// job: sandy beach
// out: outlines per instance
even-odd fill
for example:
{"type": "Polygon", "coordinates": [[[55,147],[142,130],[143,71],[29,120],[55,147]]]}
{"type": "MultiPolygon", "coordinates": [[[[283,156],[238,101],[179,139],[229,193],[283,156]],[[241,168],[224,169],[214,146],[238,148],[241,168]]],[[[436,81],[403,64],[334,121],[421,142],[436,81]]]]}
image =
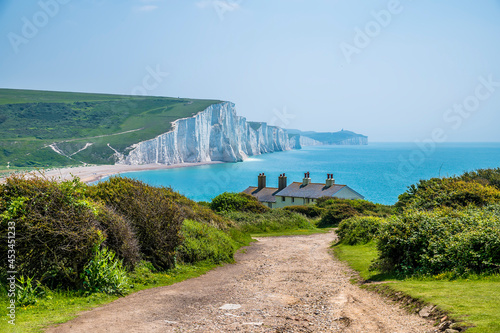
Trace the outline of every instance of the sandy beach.
{"type": "MultiPolygon", "coordinates": [[[[77,176],[82,182],[89,183],[96,181],[104,177],[128,172],[164,169],[170,169],[188,167],[224,163],[219,161],[211,161],[209,162],[187,163],[168,165],[155,164],[139,165],[105,165],[87,166],[53,169],[33,171],[30,173],[38,174],[42,174],[46,177],[58,180],[69,180],[77,176]]],[[[0,178],[0,182],[4,179],[0,178]]]]}

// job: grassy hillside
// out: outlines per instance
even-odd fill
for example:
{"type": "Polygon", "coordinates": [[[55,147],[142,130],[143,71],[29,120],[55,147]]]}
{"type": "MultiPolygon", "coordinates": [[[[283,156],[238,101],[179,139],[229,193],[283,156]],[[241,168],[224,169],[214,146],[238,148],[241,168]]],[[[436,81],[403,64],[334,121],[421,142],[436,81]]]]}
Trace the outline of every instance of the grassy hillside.
{"type": "Polygon", "coordinates": [[[79,93],[0,89],[0,170],[8,164],[17,167],[36,167],[74,165],[83,163],[102,164],[114,163],[113,149],[125,154],[128,147],[135,143],[150,139],[171,129],[171,123],[177,119],[192,116],[212,104],[220,102],[216,100],[197,100],[161,97],[151,97],[79,93]],[[55,144],[58,154],[49,146],[55,144]]]}

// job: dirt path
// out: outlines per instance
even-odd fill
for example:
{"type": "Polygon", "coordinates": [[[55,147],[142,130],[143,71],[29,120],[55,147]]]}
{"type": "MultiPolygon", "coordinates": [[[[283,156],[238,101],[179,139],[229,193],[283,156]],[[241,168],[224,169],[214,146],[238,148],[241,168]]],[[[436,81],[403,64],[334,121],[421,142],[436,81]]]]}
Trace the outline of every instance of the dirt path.
{"type": "Polygon", "coordinates": [[[430,324],[417,316],[410,315],[376,295],[360,289],[349,283],[349,277],[344,266],[328,254],[328,247],[336,235],[331,233],[306,236],[263,238],[247,249],[246,253],[237,255],[237,263],[218,268],[200,277],[169,286],[142,291],[121,299],[102,307],[84,313],[72,321],[48,330],[50,332],[249,332],[434,332],[430,324]]]}

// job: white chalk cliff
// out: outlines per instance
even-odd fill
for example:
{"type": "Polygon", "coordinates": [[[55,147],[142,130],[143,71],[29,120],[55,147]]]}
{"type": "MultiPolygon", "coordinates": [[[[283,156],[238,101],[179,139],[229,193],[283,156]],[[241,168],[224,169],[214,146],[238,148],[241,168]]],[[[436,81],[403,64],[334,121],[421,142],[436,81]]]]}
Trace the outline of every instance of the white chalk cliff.
{"type": "Polygon", "coordinates": [[[248,123],[244,117],[237,116],[233,102],[225,102],[214,104],[192,117],[179,119],[174,122],[171,130],[152,139],[138,143],[132,146],[129,154],[118,159],[117,163],[137,165],[154,163],[167,165],[174,164],[212,161],[235,162],[241,161],[250,156],[293,149],[300,149],[299,140],[290,140],[287,131],[275,126],[270,126],[265,123],[248,123]]]}

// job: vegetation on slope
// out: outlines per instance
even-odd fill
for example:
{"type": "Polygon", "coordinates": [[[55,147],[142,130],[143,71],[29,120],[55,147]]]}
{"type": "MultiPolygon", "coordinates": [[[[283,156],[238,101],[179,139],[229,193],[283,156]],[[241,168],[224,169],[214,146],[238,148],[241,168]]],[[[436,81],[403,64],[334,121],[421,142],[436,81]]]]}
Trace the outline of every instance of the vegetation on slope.
{"type": "Polygon", "coordinates": [[[135,143],[153,138],[169,130],[172,122],[178,119],[192,116],[219,101],[211,100],[197,100],[161,97],[144,97],[113,95],[0,89],[0,161],[0,165],[6,166],[9,161],[10,166],[22,167],[74,165],[83,163],[104,164],[114,163],[114,149],[121,153],[127,153],[127,148],[135,143]],[[49,146],[53,144],[59,152],[58,154],[49,146]]]}
{"type": "Polygon", "coordinates": [[[481,170],[458,177],[442,178],[435,178],[428,180],[422,180],[416,185],[409,186],[407,193],[400,195],[397,205],[397,214],[383,221],[379,220],[370,221],[359,218],[351,218],[343,221],[339,228],[340,243],[352,245],[372,241],[376,241],[379,254],[376,265],[382,272],[399,274],[403,276],[420,275],[451,274],[455,276],[464,276],[471,274],[500,273],[500,191],[489,185],[485,185],[485,179],[497,179],[500,169],[490,170],[481,170]],[[476,175],[488,175],[481,177],[476,175]]]}
{"type": "MultiPolygon", "coordinates": [[[[170,284],[189,277],[197,276],[217,265],[234,261],[235,250],[252,242],[250,234],[269,231],[292,232],[316,231],[312,222],[302,215],[282,210],[271,211],[253,198],[246,195],[226,193],[208,205],[225,208],[216,213],[205,205],[201,205],[167,188],[150,186],[139,181],[118,177],[90,186],[83,184],[77,179],[60,183],[40,177],[11,176],[0,188],[0,238],[7,240],[10,225],[16,226],[16,261],[7,261],[10,248],[8,242],[1,242],[0,249],[3,264],[0,268],[0,302],[8,302],[7,268],[16,270],[16,327],[24,331],[36,331],[50,323],[71,319],[74,313],[115,299],[116,295],[124,295],[136,290],[170,284]]],[[[0,331],[9,328],[7,310],[6,306],[0,310],[0,331]]]]}
{"type": "Polygon", "coordinates": [[[399,300],[401,291],[425,303],[430,301],[462,324],[454,325],[458,329],[471,326],[470,332],[496,332],[500,330],[499,302],[500,246],[500,205],[498,199],[498,180],[500,176],[500,169],[486,169],[466,173],[462,176],[424,180],[409,187],[408,191],[400,196],[395,215],[389,218],[369,221],[364,217],[354,217],[341,222],[338,230],[339,240],[334,249],[339,258],[348,262],[364,279],[396,282],[389,285],[373,287],[399,300]]]}

